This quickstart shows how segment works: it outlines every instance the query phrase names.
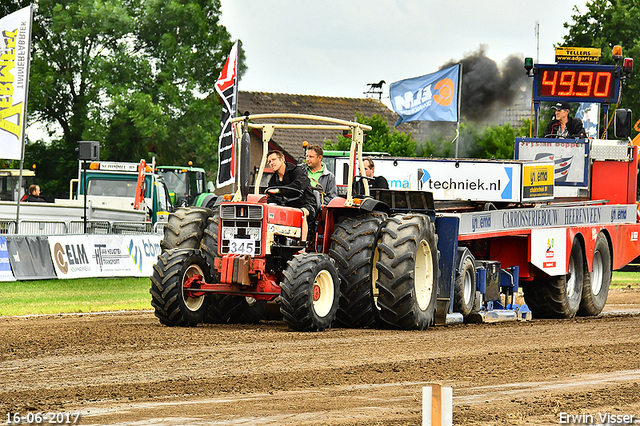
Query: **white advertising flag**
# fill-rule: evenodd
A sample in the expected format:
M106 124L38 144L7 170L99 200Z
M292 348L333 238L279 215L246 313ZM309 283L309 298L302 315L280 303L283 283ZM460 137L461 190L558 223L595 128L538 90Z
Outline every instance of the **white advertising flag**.
M24 142L25 118L28 90L32 17L32 7L29 6L0 19L0 150L2 158L9 159L21 160Z

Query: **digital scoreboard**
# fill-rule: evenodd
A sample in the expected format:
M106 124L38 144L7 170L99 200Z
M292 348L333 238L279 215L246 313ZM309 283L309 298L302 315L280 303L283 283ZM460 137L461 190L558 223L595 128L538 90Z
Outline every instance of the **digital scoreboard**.
M545 101L587 102L608 103L614 103L619 89L620 73L614 66L598 65L564 64L560 65L540 65L535 67L534 84L534 100Z

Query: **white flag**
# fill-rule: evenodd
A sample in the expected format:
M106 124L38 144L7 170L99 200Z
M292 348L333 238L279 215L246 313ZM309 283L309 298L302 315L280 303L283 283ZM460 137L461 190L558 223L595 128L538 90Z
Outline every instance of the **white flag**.
M0 19L0 158L21 160L24 142L25 118L28 90L32 18L32 7L29 6Z

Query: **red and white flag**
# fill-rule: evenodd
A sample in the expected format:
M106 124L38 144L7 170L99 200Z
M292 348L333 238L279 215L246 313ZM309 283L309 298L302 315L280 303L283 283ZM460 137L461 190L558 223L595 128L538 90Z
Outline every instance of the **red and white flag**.
M221 128L218 151L219 157L217 187L223 187L235 182L235 134L230 120L237 116L237 82L238 60L238 42L236 42L233 47L216 83L215 88L222 100L223 108L221 119Z

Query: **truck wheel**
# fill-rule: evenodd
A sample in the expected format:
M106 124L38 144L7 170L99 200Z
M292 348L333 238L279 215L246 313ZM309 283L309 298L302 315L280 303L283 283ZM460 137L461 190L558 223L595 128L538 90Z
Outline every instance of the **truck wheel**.
M179 208L174 212L170 214L168 222L164 225L164 237L161 243L161 248L165 251L173 249L188 249L193 250L198 249L203 235L203 232L207 222L207 218L212 214L210 209L195 207L188 207L186 208Z
M612 273L611 255L606 236L600 232L597 238L593 258L593 270L590 274L586 269L583 276L585 276L580 307L578 311L578 315L585 316L594 316L600 314L606 302L608 294Z
M538 279L524 286L524 293L525 301L535 317L544 318L573 318L576 314L580 305L584 278L584 262L582 246L578 240L574 240L569 261L568 274L547 279Z
M200 248L204 254L210 266L213 279L217 281L216 277L218 276L214 268L214 259L218 257L219 217L220 204L223 200L223 197L218 197L211 211L212 212L208 219L201 246Z
M281 284L281 294L282 302L280 307L285 323L292 329L296 331L322 331L329 328L335 318L339 303L340 285L337 269L332 258L325 254L310 253L293 256L283 273L284 278Z
M254 324L259 322L265 315L267 302L257 300L251 297L224 295L220 294L213 298L204 320L205 323L228 324L238 323L243 324Z
M373 262L376 244L379 238L381 228L387 216L385 213L372 213L354 217L343 217L336 226L331 238L329 254L334 260L341 278L340 300L336 320L337 325L348 327L375 327L379 319L379 313L376 305L377 291L375 287L377 276L377 270Z
M453 311L461 314L465 317L471 313L473 308L476 294L476 279L475 268L473 260L471 257L467 256L462 262L458 274L457 272L454 288L454 300Z
M151 279L152 284L150 291L152 298L151 303L155 310L155 314L159 319L161 323L170 326L194 326L203 321L206 312L210 301L206 294L184 289L184 285L187 280L195 275L201 276L205 281L209 281L208 265L205 260L198 252L191 250L171 250L160 254Z
M393 328L425 330L434 322L436 307L436 300L439 281L439 253L437 247L437 237L434 224L427 215L407 215L403 216L393 216L388 219L382 230L381 239L378 244L379 258L377 263L378 275L377 286L379 290L378 304L382 321Z

